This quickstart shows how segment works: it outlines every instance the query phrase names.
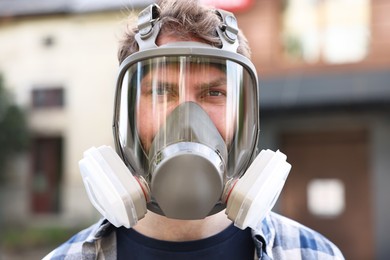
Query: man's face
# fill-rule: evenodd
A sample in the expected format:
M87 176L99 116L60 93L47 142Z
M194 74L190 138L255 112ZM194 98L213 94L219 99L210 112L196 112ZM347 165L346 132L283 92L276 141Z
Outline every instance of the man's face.
M195 102L206 112L214 123L224 140L230 139L233 129L232 117L227 117L227 112L228 94L226 74L220 67L213 65L202 65L194 63L186 63L186 66L180 66L180 63L169 63L154 68L145 75L141 81L141 86L137 112L137 122L138 132L142 143L145 150L148 151L150 147L154 137L168 115L179 105L185 102ZM228 125L231 127L226 127L228 120Z

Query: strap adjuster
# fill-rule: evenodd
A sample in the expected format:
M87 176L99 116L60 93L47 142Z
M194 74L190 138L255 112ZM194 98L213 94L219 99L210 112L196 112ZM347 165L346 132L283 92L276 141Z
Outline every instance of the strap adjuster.
M149 37L153 30L153 27L155 23L159 20L160 14L160 7L156 4L152 4L139 13L137 27L138 25L139 34L141 38L145 38Z
M222 42L222 49L228 50L236 53L239 45L238 38L238 33L239 31L237 21L233 13L224 10L217 9L215 12L221 20L221 24L217 27L217 32Z

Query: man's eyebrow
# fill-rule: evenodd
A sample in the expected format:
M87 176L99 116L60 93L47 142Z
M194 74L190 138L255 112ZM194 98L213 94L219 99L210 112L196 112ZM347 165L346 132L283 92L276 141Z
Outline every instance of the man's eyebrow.
M179 83L168 80L160 79L156 80L150 79L148 79L143 81L142 85L153 86L156 82L159 86L159 84L162 84L167 87L177 87Z
M155 83L155 82L159 84L157 85L161 85L161 84L165 87L174 88L172 87L177 87L178 85L178 83L174 81L171 81L162 79L160 80L161 79L154 81L151 82Z
M213 87L224 86L226 87L226 83L227 83L226 77L222 76L214 80L207 82L201 82L200 84L196 85L196 88L200 88L201 89Z

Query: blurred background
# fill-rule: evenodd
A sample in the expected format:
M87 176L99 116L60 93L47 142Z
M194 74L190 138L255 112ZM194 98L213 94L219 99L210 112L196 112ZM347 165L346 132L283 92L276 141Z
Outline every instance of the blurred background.
M261 131L260 148L279 149L286 154L293 168L275 210L321 232L341 248L347 259L389 259L390 219L390 88L390 0L239 0L233 1L203 0L204 3L235 12L240 27L247 36L252 50L252 59L259 71L261 103L260 111ZM135 0L0 0L0 259L39 259L79 230L96 221L100 216L88 201L77 165L85 150L92 146L114 145L111 130L115 82L118 65L116 54L118 43L125 27L125 20L153 1Z

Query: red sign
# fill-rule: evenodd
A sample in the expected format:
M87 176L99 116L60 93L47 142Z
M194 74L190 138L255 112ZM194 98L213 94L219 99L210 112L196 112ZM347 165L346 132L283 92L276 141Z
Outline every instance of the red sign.
M240 11L244 10L248 8L252 5L253 1L254 0L200 0L201 3L205 5L212 6L216 8L223 9L225 10L234 12L235 11Z

